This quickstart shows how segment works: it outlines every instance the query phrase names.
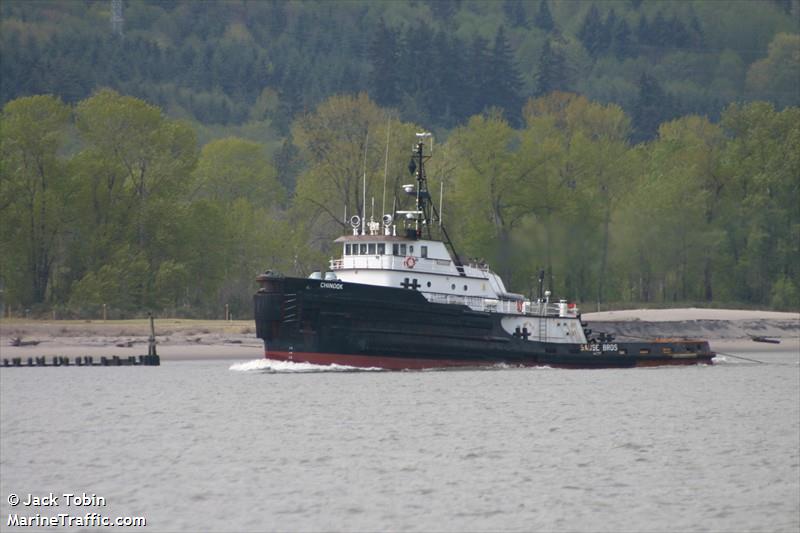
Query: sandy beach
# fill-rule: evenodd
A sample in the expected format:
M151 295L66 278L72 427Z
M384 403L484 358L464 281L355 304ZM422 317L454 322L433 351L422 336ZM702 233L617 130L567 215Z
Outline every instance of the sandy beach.
M720 352L800 351L800 313L723 309L682 308L674 309L612 311L584 314L583 318L593 330L613 333L619 340L661 337L697 338L709 340L713 350ZM82 356L135 356L147 353L149 326L146 320L92 321L50 321L5 319L0 322L0 358L55 356L77 357ZM255 335L255 329L252 321L222 321L167 319L157 319L155 323L158 355L165 361L214 359L249 360L263 357L263 344ZM752 336L762 336L781 340L780 344L753 343ZM23 346L12 346L17 338Z
M619 340L661 337L692 338L709 340L712 349L718 352L749 353L777 351L793 351L800 354L800 313L750 310L695 308L627 310L587 313L582 316L595 331L607 331L616 335ZM780 344L759 343L752 340L755 335L780 340Z
M149 324L146 319L136 320L81 321L73 320L58 321L0 320L0 358L55 356L64 356L72 358L84 356L101 357L119 356L124 358L148 353ZM168 319L155 319L157 352L163 361L215 359L249 360L263 357L263 342L255 336L255 327L252 321L243 321ZM33 343L23 346L12 346L16 338L25 343Z

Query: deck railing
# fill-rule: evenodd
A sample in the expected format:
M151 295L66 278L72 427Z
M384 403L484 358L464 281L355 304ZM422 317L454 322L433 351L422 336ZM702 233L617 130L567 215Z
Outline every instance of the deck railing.
M341 270L346 268L365 270L371 269L382 270L412 270L420 272L450 275L457 273L451 260L413 257L413 267L410 268L406 265L407 257L401 256L386 255L380 256L376 255L374 256L350 256L345 259L330 259L329 263L331 271Z
M559 303L532 302L528 301L502 300L488 299L477 297L436 293L423 292L423 295L432 303L454 304L465 305L476 311L491 312L506 314L514 314L532 316L559 316L561 309ZM574 313L570 312L568 316L574 316Z

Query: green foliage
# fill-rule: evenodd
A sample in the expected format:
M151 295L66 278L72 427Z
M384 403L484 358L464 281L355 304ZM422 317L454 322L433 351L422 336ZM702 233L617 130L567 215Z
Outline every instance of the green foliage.
M294 207L300 217L311 222L310 245L319 250L329 250L330 239L350 227L344 219L344 208L348 207L348 217L355 215L380 219L382 207L386 200L388 212L401 183L406 180L405 169L408 156L408 139L413 139L415 126L395 120L362 93L357 96L335 96L323 103L316 111L297 120L292 127L293 138L306 162L306 170L298 176ZM388 197L382 196L384 178ZM364 177L369 196L364 196ZM387 138L389 161L386 165ZM373 197L376 205L373 210Z
M96 270L88 272L73 285L69 302L70 308L78 310L81 315L96 316L104 303L112 309L128 313L133 313L147 306L149 292L151 292L150 281L151 276L147 259L143 253L127 243L121 243L108 262Z
M194 173L196 193L199 197L208 198L218 202L232 202L239 198L248 198L251 203L269 206L280 205L285 201L286 193L277 181L276 172L264 153L263 146L255 142L236 138L227 138L211 142L204 146Z
M65 232L65 226L71 216L69 200L72 182L57 154L63 145L70 110L57 98L45 95L22 98L4 105L1 118L2 134L0 146L0 194L0 226L4 229L0 235L0 278L6 278L11 300L26 304L43 302L48 296L53 266L61 251L58 245Z
M630 92L618 88L634 86L644 73L654 78L676 100L669 105L679 112L650 116L651 123L635 128L648 134L636 139L653 138L661 122L690 112L715 118L728 103L764 98L781 107L800 104L794 39L800 31L795 2L750 2L722 0L712 2L607 0L603 2L563 2L507 0L490 2L396 0L371 4L346 0L277 2L174 1L124 3L124 35L111 32L109 2L68 2L5 0L0 15L0 103L35 94L53 94L73 105L105 87L156 104L170 116L193 120L207 127L233 127L248 122L260 123L266 135L258 139L228 130L214 138L234 135L259 140L286 135L292 122L334 94L367 92L378 105L398 109L401 121L429 123L429 129L454 128L490 107L500 107L515 126L524 100L556 90L578 90L592 100L617 103L631 115L637 114ZM552 67L552 52L558 53L564 65ZM549 71L546 84L535 74ZM729 63L733 53L743 64ZM550 51L543 52L546 37Z
M771 307L778 310L797 310L800 306L800 291L794 281L783 275L773 284L770 303Z
M533 19L533 24L538 28L547 32L553 31L556 27L548 5L547 0L541 0L537 11Z
M272 164L267 145L233 136L211 142L198 151L195 130L184 122L169 119L153 104L105 89L71 107L52 96L22 97L3 107L0 155L0 286L8 306L67 306L75 315L97 317L104 304L113 316L132 316L152 309L176 315L221 316L227 304L235 317L249 316L254 274L268 268L299 275L327 268L332 239L350 230L343 214L379 219L381 214L403 209L404 198L395 196L407 178L408 146L418 128L377 105L366 94L333 96L293 123ZM547 271L547 285L559 295L587 302L631 302L724 301L797 310L800 269L800 109L759 102L727 106L718 124L703 115L686 115L661 123L652 141L629 144L637 120L614 103L599 103L577 94L552 92L522 107L523 124L517 125L498 107L475 115L437 142L429 168L430 192L445 189L444 219L462 256L487 258L514 291L528 292L539 269ZM261 118L277 105L271 94L263 94Z
M569 76L567 64L563 51L548 38L545 42L540 55L538 69L536 76L536 89L535 94L538 96L544 96L555 91L564 91L568 90Z
M747 87L757 98L774 101L780 105L791 105L796 102L798 91L800 91L800 35L794 34L781 33L776 35L770 44L768 56L764 59L757 61L751 65L747 74Z

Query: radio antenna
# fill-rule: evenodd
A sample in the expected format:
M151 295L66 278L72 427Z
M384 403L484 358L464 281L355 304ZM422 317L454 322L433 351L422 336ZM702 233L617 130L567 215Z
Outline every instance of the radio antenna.
M367 128L365 143L363 166L362 194L362 210L361 231L361 235L365 235L366 206L366 165L368 142L369 133Z
M440 227L442 226L443 210L443 187L444 183L442 180L440 183L440 200L439 219L439 223Z
M383 188L382 209L381 214L386 214L385 207L385 203L386 187L388 171L388 161L389 149L390 131L391 117L387 117L387 134L385 154L385 164L384 179Z

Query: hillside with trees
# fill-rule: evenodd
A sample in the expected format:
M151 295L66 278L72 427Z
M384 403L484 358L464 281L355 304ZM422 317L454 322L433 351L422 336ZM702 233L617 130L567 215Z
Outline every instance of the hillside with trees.
M433 130L437 144L430 175L432 192L444 188L444 219L465 255L487 258L516 291L527 292L540 268L557 294L591 305L695 303L799 308L800 300L800 1L757 2L535 1L258 2L122 1L122 19L112 24L111 2L7 2L0 3L0 98L3 106L0 187L0 287L5 305L15 313L56 311L60 316L94 316L104 303L119 317L155 310L172 315L218 316L226 303L236 316L248 316L254 274L268 267L297 275L326 268L332 241L344 228L343 209L359 212L363 170L367 171L367 190L380 208L388 148L389 205L403 179L414 130Z

